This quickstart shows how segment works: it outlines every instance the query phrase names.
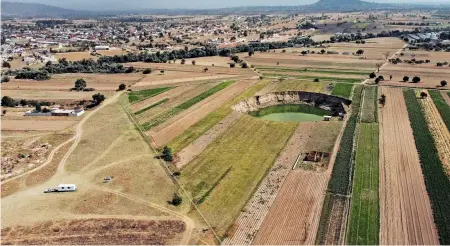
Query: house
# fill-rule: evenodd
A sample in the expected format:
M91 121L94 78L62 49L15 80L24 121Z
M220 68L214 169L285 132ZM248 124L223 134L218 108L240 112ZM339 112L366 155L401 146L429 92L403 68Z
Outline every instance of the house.
M76 191L77 187L75 184L59 184L57 188L57 191L60 192L71 192Z

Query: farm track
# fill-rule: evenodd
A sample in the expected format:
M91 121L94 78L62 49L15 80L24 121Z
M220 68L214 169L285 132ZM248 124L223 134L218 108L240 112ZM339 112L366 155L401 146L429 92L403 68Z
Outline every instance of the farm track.
M449 92L447 91L440 91L441 94L443 98L447 103L450 107L450 97L447 93Z
M385 94L387 98L386 107L379 109L380 130L380 244L439 244L436 227L435 227L429 198L426 189L409 119L405 101L403 97L402 89L398 88L386 88L380 87L380 95Z
M429 97L427 97L421 100L420 100L423 107L424 114L431 132L434 138L438 152L439 157L443 164L446 173L450 176L450 132L447 128L441 117L439 112L434 104L432 99Z

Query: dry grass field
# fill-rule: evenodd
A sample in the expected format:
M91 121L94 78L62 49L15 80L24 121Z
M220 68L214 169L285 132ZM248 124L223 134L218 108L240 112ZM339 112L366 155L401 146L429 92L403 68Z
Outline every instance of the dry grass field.
M93 94L99 93L99 91L83 92L69 91L41 90L36 84L33 89L22 90L10 89L12 90L4 89L1 90L2 96L7 96L11 97L15 99L40 100L58 101L62 100L91 100ZM106 96L111 95L111 92L100 91Z

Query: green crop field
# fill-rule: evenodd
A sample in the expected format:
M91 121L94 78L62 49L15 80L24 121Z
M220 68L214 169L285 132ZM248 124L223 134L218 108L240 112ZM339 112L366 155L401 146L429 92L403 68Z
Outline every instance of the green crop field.
M431 96L431 97L443 120L449 130L450 130L450 107L447 103L442 96L439 91L434 91L430 90L428 91Z
M238 215L269 168L273 165L274 161L295 129L298 124L267 121L250 116L245 114L241 119L210 145L181 171L180 183L199 205L200 210L218 233L222 235Z
M372 123L377 122L378 99L378 87L374 86L366 86L364 90L364 97L363 108L361 114L361 122L368 123Z
M237 97L225 104L217 110L209 114L201 120L189 128L173 140L167 145L171 147L173 152L175 153L179 151L191 143L206 132L232 112L231 106L236 103L247 98L253 96L257 92L266 86L270 81L268 80L262 80L248 89L243 93Z
M348 231L348 244L357 245L378 245L379 240L379 208L378 195L379 173L378 151L379 147L378 136L378 123L361 123L359 126L359 134L357 144L352 196L351 205L350 221Z
M273 91L292 91L290 90L299 91L318 92L323 92L325 87L328 83L320 82L316 82L306 81L287 79L277 83Z
M308 73L313 72L329 74L337 74L358 75L367 75L367 72L356 71L350 70L327 69L307 68L300 68L302 69L296 68L289 68L269 67L257 67L258 70L265 71L280 71L289 72Z
M139 110L133 114L138 115L145 112L146 111L150 109L160 105L170 100L167 98L165 98L155 103L140 110Z
M145 90L137 91L132 91L128 93L128 98L130 103L132 104L152 97L174 88L175 87L164 87L160 88L157 88Z
M142 128L146 131L164 122L168 119L199 102L219 91L225 88L230 85L234 81L226 81L228 82L223 82L208 90L199 95L188 100L179 105L164 112L158 115L154 118L149 121L142 124Z
M268 73L261 73L265 76L274 77L285 77L292 78L305 79L309 79L312 81L316 79L319 79L319 81L330 82L352 83L361 83L362 81L362 79L347 78L335 77L325 77L301 75L288 75L284 74Z
M353 86L352 84L346 84L338 83L340 84L336 84L331 94L337 96L343 97L346 98L350 98L351 93Z
M408 111L409 118L418 152L428 194L430 198L435 223L438 231L440 243L443 245L450 245L450 179L446 174L442 163L439 158L435 142L426 121L423 110L419 103L413 90L405 90L404 95Z

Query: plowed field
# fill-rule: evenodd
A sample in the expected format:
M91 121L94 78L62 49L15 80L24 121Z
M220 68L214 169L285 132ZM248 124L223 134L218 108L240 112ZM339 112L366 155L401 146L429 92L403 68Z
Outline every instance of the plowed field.
M385 107L379 109L380 130L380 244L439 244L436 228L435 227L429 198L427 194L420 164L408 116L406 105L403 96L402 89L380 87L380 91L379 95L386 94L386 103Z

